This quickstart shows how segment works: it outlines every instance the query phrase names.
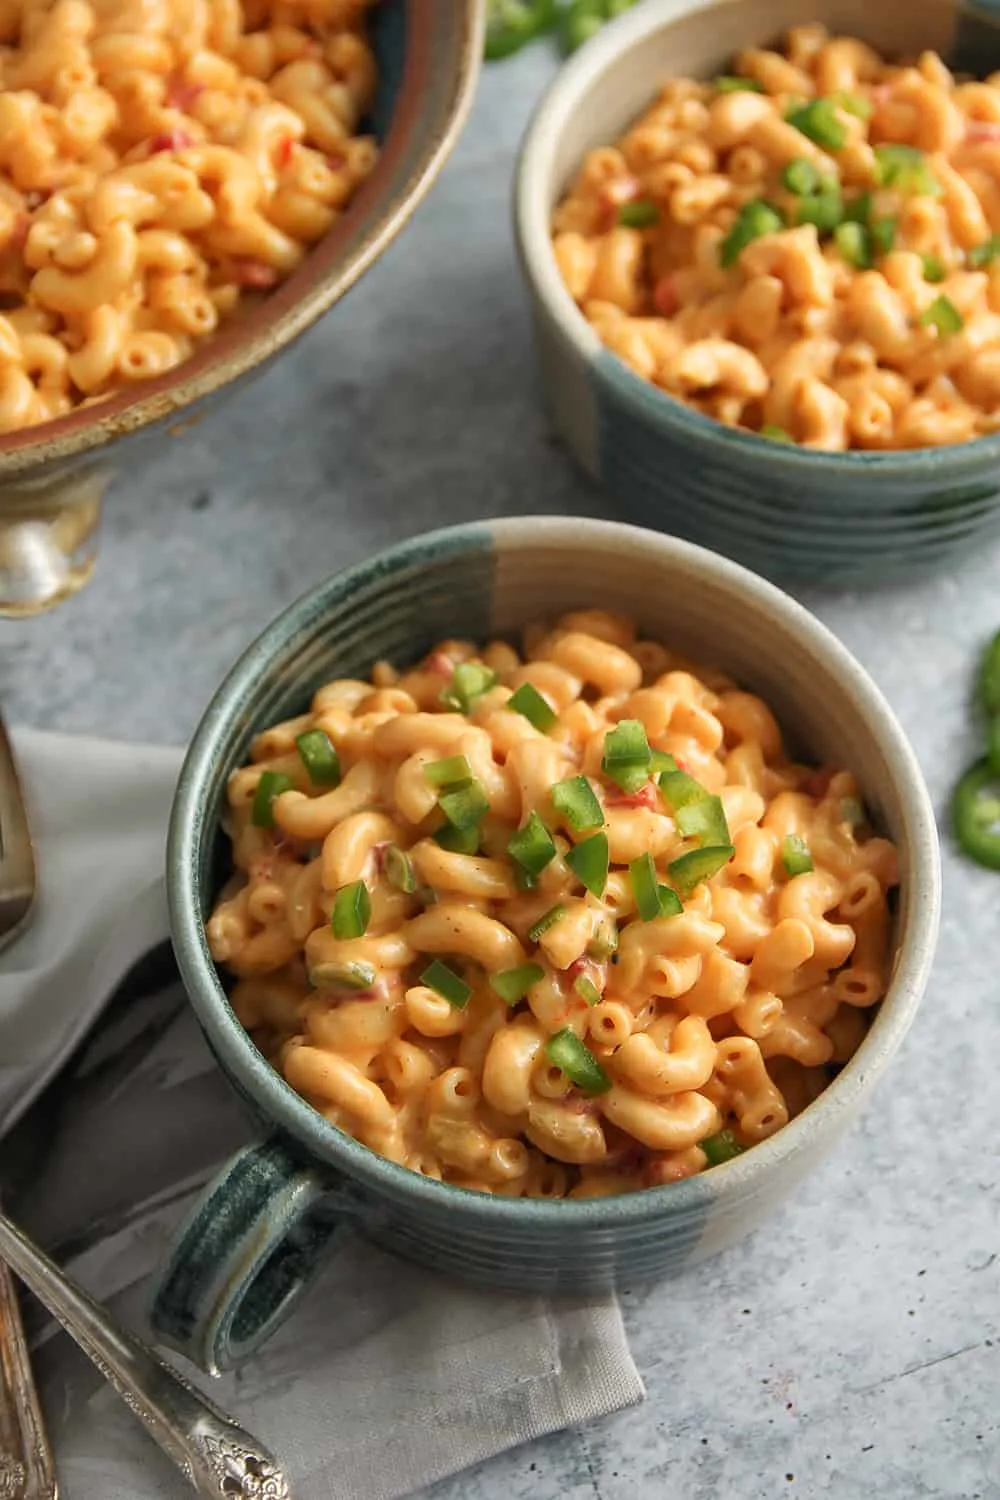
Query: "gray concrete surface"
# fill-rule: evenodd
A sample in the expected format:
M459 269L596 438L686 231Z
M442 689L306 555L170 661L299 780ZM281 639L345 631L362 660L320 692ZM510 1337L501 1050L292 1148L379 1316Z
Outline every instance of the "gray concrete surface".
M751 1241L675 1283L627 1293L624 1313L650 1398L642 1408L509 1454L427 1491L422 1500L764 1500L780 1497L983 1500L1000 1495L1000 1237L996 1060L1000 1052L1000 878L960 861L947 841L945 918L935 978L911 1037L863 1122L793 1203ZM55 614L28 624L0 624L0 702L15 721L111 736L183 743L221 674L252 636L285 604L326 574L396 538L459 519L531 512L609 513L551 442L538 404L526 311L509 230L509 181L518 138L555 59L540 47L485 76L472 121L452 162L410 229L347 301L264 378L117 488L109 503L98 573L89 591ZM967 702L976 652L1000 620L997 550L954 575L884 594L802 594L878 679L912 737L939 809L974 748Z

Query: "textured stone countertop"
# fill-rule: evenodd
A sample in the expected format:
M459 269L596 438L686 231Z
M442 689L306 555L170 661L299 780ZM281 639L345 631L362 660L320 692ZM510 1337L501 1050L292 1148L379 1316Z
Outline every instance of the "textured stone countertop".
M625 1318L650 1399L640 1408L510 1453L434 1488L422 1500L772 1500L783 1495L968 1500L1000 1496L1000 1243L997 1060L1000 1055L1000 878L959 861L945 838L945 914L936 972L913 1032L863 1120L803 1192L751 1240L674 1283L625 1293ZM102 552L94 584L67 607L34 623L0 624L0 702L17 723L182 744L225 668L273 614L320 578L395 539L459 519L532 512L609 513L549 439L537 396L526 306L509 230L510 177L519 135L556 59L540 47L485 74L472 120L449 167L407 232L343 304L258 382L117 487L108 504ZM938 807L974 749L967 707L975 653L1000 620L997 550L950 576L883 594L802 594L875 676L911 735Z

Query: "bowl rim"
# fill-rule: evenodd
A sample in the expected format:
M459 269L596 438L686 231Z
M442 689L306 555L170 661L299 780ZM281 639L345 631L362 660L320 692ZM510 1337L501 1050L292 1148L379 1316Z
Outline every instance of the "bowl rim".
M830 453L791 444L778 444L755 433L729 427L693 409L637 374L604 345L567 290L555 262L549 228L550 208L547 193L555 156L569 119L600 78L626 53L637 49L654 35L667 32L700 11L727 8L741 0L648 0L611 21L567 61L535 107L522 140L515 169L513 193L514 232L523 275L550 321L596 378L607 385L609 370L648 420L668 428L690 444L708 440L729 451L732 462L756 465L769 458L814 474L822 467L844 477L860 468L887 478L914 480L947 463L950 483L961 476L955 472L1000 462L1000 431L958 444L886 451L858 450ZM976 16L1000 30L1000 11L976 11ZM961 0L956 0L955 10L966 10Z
M166 876L172 940L184 987L223 1070L267 1118L267 1129L291 1136L314 1160L385 1198L436 1218L443 1214L482 1226L518 1218L526 1229L585 1228L691 1216L721 1197L737 1202L752 1197L820 1137L831 1137L848 1122L903 1040L926 986L934 957L940 911L940 862L934 812L916 757L892 710L869 675L830 630L787 594L739 565L695 545L622 523L543 515L486 522L492 551L503 555L580 542L606 556L609 550L655 552L665 569L698 574L745 596L815 654L818 668L847 685L895 778L902 822L911 852L913 893L908 924L876 1022L853 1058L807 1110L741 1157L677 1184L603 1198L572 1200L510 1199L433 1181L381 1157L324 1120L259 1053L231 1010L209 952L199 902L199 857L204 837L216 836L204 802L221 743L235 720L244 719L269 667L308 620L321 621L324 606L371 580L410 570L441 548L453 557L465 547L482 555L483 523L445 527L404 541L330 577L285 609L242 654L213 696L196 730L182 767L169 822Z
M347 255L337 254L340 237L350 233L352 215L349 211L307 253L298 269L309 279L298 296L289 291L294 274L236 324L226 325L171 371L134 389L121 390L92 407L76 407L61 418L0 436L0 479L21 475L41 465L64 462L142 432L172 417L182 424L198 418L193 408L260 368L297 339L351 289L403 229L432 186L458 140L471 110L482 59L486 17L485 0L469 0L454 13L458 29L457 63L437 127L420 150L404 183L392 194L386 211L378 215ZM417 26L407 40L403 74L380 160L387 160L418 109L419 70L435 66L422 29ZM380 162L350 205L360 210L379 186ZM428 21L436 12L436 0L409 0L407 17L419 9Z

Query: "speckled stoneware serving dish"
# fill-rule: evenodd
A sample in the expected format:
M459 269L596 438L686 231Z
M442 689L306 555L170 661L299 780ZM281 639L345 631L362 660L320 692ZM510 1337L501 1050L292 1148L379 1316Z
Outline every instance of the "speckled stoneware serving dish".
M1000 434L959 446L898 452L819 453L762 439L712 421L643 380L603 346L562 283L550 245L550 216L588 149L615 141L671 75L707 77L731 71L732 56L745 46L776 44L789 26L821 20L835 33L860 36L890 57L933 48L957 68L982 76L1000 67L1000 7L943 0L677 0L646 0L598 34L561 72L533 118L522 149L515 191L516 231L533 307L546 398L555 427L584 469L607 489L628 517L721 550L770 577L850 584L889 581L951 564L1000 533Z
M430 187L455 144L471 103L483 48L485 1L382 0L371 12L371 36L379 67L379 88L368 126L380 142L380 161L343 216L288 280L251 310L224 327L191 358L167 375L50 423L0 437L0 614L30 613L58 602L86 582L94 563L101 500L106 489L125 464L141 458L127 439L179 439L212 399L250 375L283 350L346 293L396 237Z
M861 667L826 629L789 597L732 563L676 539L613 523L532 517L444 530L409 542L331 579L292 606L251 646L226 679L201 721L183 768L171 819L167 875L174 947L191 1002L220 1065L255 1115L266 1139L235 1157L209 1187L179 1234L157 1287L152 1319L158 1336L210 1370L235 1364L266 1337L347 1225L389 1250L443 1272L498 1288L581 1294L679 1271L753 1229L813 1167L855 1117L908 1029L928 977L939 920L939 862L933 813L913 752L887 704ZM202 921L226 872L226 842L218 828L228 774L245 760L253 733L306 707L317 686L335 675L364 676L379 656L407 665L442 637L511 635L532 618L594 603L637 616L643 631L724 670L768 699L803 755L855 770L876 823L899 847L902 871L892 982L865 1043L820 1099L778 1135L734 1161L686 1181L640 1193L586 1201L518 1200L470 1192L422 1177L375 1155L313 1111L262 1058L236 1019L208 950Z

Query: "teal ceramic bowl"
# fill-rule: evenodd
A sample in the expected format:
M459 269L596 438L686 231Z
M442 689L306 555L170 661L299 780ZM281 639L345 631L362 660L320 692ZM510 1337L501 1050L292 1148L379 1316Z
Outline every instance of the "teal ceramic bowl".
M551 248L550 217L588 149L616 140L670 76L708 77L731 71L732 54L747 46L776 43L789 26L823 20L833 32L860 36L890 57L935 48L957 68L981 77L1000 67L1000 7L947 0L884 0L870 6L848 0L646 0L603 30L563 69L533 118L522 149L515 191L516 233L532 303L545 396L555 428L581 466L608 491L626 517L718 549L772 578L845 584L886 582L949 566L1000 535L1000 434L958 446L906 451L827 454L778 444L713 422L645 381L603 346L562 283Z
M389 1251L491 1288L564 1294L593 1292L680 1271L753 1229L815 1165L854 1118L907 1031L928 977L938 925L939 871L934 815L914 756L889 707L860 666L826 629L792 599L730 562L674 538L597 520L523 518L446 530L411 541L327 581L286 611L244 654L207 709L182 769L169 834L168 885L173 943L191 1003L220 1065L253 1112L266 1139L236 1157L210 1186L179 1235L156 1289L152 1321L159 1337L211 1371L233 1365L265 1338L347 1226ZM520 1200L480 1194L424 1178L377 1156L322 1118L264 1061L236 1019L207 946L203 919L227 870L219 822L228 774L245 760L253 733L306 707L316 687L334 675L364 676L379 656L410 664L442 637L509 635L533 618L596 603L638 617L643 631L724 670L768 699L805 756L854 769L877 824L899 845L902 869L892 982L865 1043L820 1099L780 1133L733 1162L686 1181L644 1192L589 1201Z

